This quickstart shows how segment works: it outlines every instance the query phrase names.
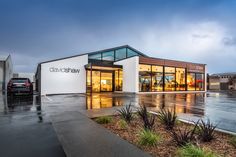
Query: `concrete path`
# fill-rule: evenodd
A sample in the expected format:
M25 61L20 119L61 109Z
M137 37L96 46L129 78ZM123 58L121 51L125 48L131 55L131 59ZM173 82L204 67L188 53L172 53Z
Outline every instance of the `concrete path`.
M133 145L122 139L101 126L90 119L86 116L76 111L70 112L65 112L61 114L52 116L52 122L58 137L62 145L67 157L150 157L150 155L142 151Z

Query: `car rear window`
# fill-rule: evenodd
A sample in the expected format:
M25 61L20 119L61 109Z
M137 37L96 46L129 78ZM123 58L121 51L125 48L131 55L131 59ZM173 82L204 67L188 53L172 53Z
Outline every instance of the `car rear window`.
M25 83L29 81L26 79L13 79L12 82L15 83Z

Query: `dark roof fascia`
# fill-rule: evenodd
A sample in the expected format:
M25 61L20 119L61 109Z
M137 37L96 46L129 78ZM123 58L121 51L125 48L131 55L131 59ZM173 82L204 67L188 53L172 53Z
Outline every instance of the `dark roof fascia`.
M190 64L195 64L202 65L206 66L207 64L200 63L188 62L180 60L166 59L153 57L144 57L147 58L158 59L166 61L176 61Z
M62 60L67 59L68 59L81 56L85 55L88 53L85 53L77 55L66 57L56 59L43 62L38 63L40 64L43 64L53 62Z
M104 65L92 64L90 63L84 66L87 70L91 65L94 66L105 67L118 68L123 68L123 66L121 65L113 65L115 64L111 65Z
M115 65L113 61L105 61L95 60L89 59L89 64L86 65L90 65L94 66L109 67L113 67L122 68L122 65Z

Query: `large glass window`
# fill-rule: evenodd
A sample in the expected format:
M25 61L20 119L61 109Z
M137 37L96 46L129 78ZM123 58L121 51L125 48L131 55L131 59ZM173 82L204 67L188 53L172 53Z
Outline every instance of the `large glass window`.
M163 73L152 73L152 91L163 91Z
M136 52L128 48L127 49L127 57L137 56L136 55L138 54Z
M152 66L152 91L163 91L163 66Z
M113 76L112 72L101 72L101 91L110 91L110 93L113 89L113 82L112 77L113 79L112 74Z
M196 78L195 77L195 73L188 73L187 76L187 89L190 90L188 91L195 90L195 82Z
M186 73L185 75L185 69L183 68L176 68L176 89L177 91L181 91L185 90L186 87L185 82L185 77Z
M197 72L196 77L196 90L200 90L198 91L203 90L204 90L204 74L198 74Z
M91 71L89 70L86 71L87 75L87 81L86 79L87 88L87 92L91 92L92 83L91 82Z
M92 91L95 92L100 92L100 71L92 71Z
M158 72L162 73L163 71L163 66L157 66L153 65L152 68L152 72Z
M146 65L140 64L139 67L139 91L146 92L151 91L151 65Z
M90 55L89 54L88 58L91 59L101 60L101 53L96 54Z
M118 91L122 91L123 81L123 71L121 70L116 70L115 73L115 90Z
M175 78L175 68L171 67L165 67L165 80L164 78L165 82L165 91L175 91L175 81L176 83Z
M102 55L102 60L110 61L114 61L114 51L109 51L107 52L103 52Z
M118 60L126 58L126 48L122 48L122 49L115 50L115 60Z

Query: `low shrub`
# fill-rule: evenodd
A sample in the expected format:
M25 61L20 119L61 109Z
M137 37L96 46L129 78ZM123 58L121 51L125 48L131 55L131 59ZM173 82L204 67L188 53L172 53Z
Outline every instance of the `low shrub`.
M129 104L129 105L122 108L118 110L117 110L120 116L128 123L130 123L133 118L132 107L131 109L131 104Z
M99 117L95 119L96 122L100 124L107 124L111 122L112 121L112 117L106 116L102 116L104 117Z
M127 122L124 120L122 119L118 121L118 127L121 129L126 129L128 126Z
M182 130L179 128L174 129L170 131L171 135L173 139L177 144L179 146L184 146L191 142L195 137L194 137L197 126L197 125L196 123L193 129L191 127L187 127L187 126L183 129Z
M158 113L158 117L163 124L164 124L166 129L168 130L172 130L176 123L176 121L177 117L176 112L172 112L171 110L161 109Z
M177 150L177 157L219 157L210 150L206 149L202 149L199 147L195 146L191 144L187 144L186 146L182 147Z
M236 149L236 135L235 135L231 137L229 143L230 141L231 146L232 144Z
M141 145L150 146L154 146L161 141L161 136L158 134L157 134L150 130L143 129L139 134L139 144Z
M138 113L139 115L143 121L144 130L145 129L152 130L154 126L155 122L155 117L157 117L153 114L148 113L146 106L140 106L140 110L139 108Z
M203 142L207 142L211 141L214 137L214 131L217 125L215 125L212 123L211 122L209 119L205 122L205 121L201 119L199 123L198 124L198 129L197 127L199 137Z

